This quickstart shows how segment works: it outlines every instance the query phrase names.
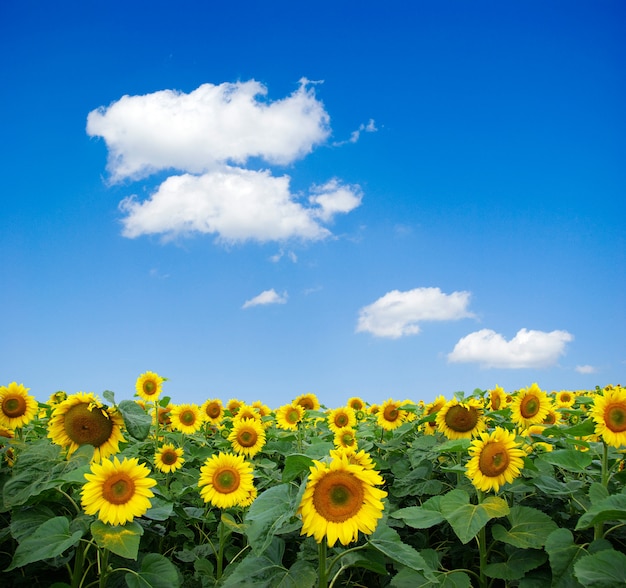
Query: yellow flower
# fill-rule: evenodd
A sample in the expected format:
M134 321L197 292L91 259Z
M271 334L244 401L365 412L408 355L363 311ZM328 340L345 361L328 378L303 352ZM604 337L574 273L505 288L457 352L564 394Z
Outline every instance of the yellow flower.
M196 404L183 404L179 405L174 405L170 412L170 416L172 428L187 434L194 434L201 428L204 422L203 416L199 408Z
M151 412L152 414L153 421L156 425L157 413L158 415L158 419L159 427L163 429L171 429L171 420L170 415L173 407L170 403L166 407L156 406L157 411L155 412L154 407Z
M456 399L447 402L437 413L436 420L437 428L449 439L458 439L475 437L482 433L486 427L484 416L484 411L481 403L477 399L471 398L466 401L461 402Z
M236 415L233 419L233 423L238 420L245 419L251 419L261 423L262 419L260 412L255 408L249 405L242 403L238 410Z
M373 416L377 415L380 410L380 406L377 404L372 404L368 409L368 414Z
M496 411L505 408L507 404L507 395L502 387L496 385L495 388L489 391L488 408L493 411Z
M68 449L68 457L77 450L80 446L88 444L95 448L93 461L97 462L119 451L119 442L124 440L122 433L122 428L124 424L123 418L115 408L107 407L100 402L93 393L80 392L69 396L65 401L56 406L48 423L48 437L56 444Z
M596 394L594 398L593 407L591 411L591 416L595 423L595 433L602 436L603 440L609 445L613 447L617 447L626 446L626 391L619 384L618 386L605 388L603 394Z
M331 459L340 459L345 456L351 464L355 464L361 466L365 469L374 469L375 465L370 455L363 450L356 452L352 450L341 447L339 448L329 451Z
M357 397L350 397L347 402L346 405L354 409L356 413L364 413L366 409L366 404L361 398Z
M265 417L270 416L272 411L271 410L267 405L263 403L259 400L253 402L251 406L257 410L263 419L263 417Z
M519 476L523 465L523 458L525 453L515 441L515 434L497 426L491 433L481 433L480 438L473 439L468 450L471 458L466 465L466 474L476 488L484 492L493 490L497 492L506 482L510 483Z
M402 402L389 399L383 402L377 415L377 421L379 426L388 431L398 428L405 422L406 416L406 411L401 410Z
M340 447L350 451L355 452L357 448L357 442L355 430L350 427L346 427L337 431L334 436L334 443L335 447L340 448Z
M147 401L156 401L161 393L164 378L153 372L148 371L140 375L135 384L136 392L141 398Z
M356 415L354 410L350 407L344 406L328 411L327 418L327 422L330 429L334 434L347 427L352 428L356 426Z
M234 399L230 399L227 403L227 409L230 413L231 416L236 416L239 410L239 409L243 404L243 402L237 399L232 398Z
M555 400L557 408L569 408L573 406L576 400L576 393L569 391L560 391L555 394Z
M446 400L443 395L439 395L433 402L426 405L424 409L424 416L430 416L436 414L446 404ZM437 424L435 420L431 421L425 422L422 425L423 432L427 435L434 435L437 430Z
M13 382L6 386L0 386L0 426L13 429L22 427L29 423L37 414L38 404L35 398L28 394L29 389L20 384Z
M292 404L296 404L302 406L306 410L320 410L320 404L318 399L316 395L312 393L306 393L301 395L300 395L293 400Z
M303 418L305 410L301 405L289 404L280 407L276 413L276 424L278 428L286 430L297 430L298 424Z
M209 399L204 402L201 407L201 412L205 415L209 422L215 425L219 425L224 417L224 410L221 399Z
M156 481L149 477L150 471L145 465L139 463L137 458L124 458L122 462L115 456L112 461L108 459L103 460L101 464L92 464L90 473L85 473L85 479L89 480L83 486L81 494L83 508L88 515L98 515L99 520L112 525L122 525L144 514L151 506L150 500L154 495L150 488L156 485Z
M552 407L551 401L544 391L543 392L535 382L527 389L521 388L515 395L510 405L511 411L511 419L519 428L527 428L534 424L539 424L543 422Z
M257 454L264 447L266 440L265 431L261 423L257 419L243 418L241 419L237 418L233 425L233 428L228 437L233 449L236 453L245 455L246 457L251 458Z
M155 454L155 467L163 473L170 473L181 469L185 460L183 457L184 452L182 448L178 448L171 444L163 444Z
M384 508L382 500L388 493L375 487L383 483L380 473L349 462L346 456L333 459L329 465L318 461L314 461L298 511L301 515L303 523L301 534L314 537L317 542L321 543L325 537L330 548L339 540L343 546L357 540L359 531L369 535L375 530Z
M205 502L209 502L217 508L227 508L238 505L242 506L247 505L250 498L250 493L254 491L252 465L244 459L244 455L235 455L221 452L206 459L205 464L201 467L198 485L200 489L201 496Z

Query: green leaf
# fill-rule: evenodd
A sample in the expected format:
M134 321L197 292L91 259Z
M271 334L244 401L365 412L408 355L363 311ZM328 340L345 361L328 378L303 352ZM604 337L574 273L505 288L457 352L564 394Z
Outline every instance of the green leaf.
M165 521L172 515L174 506L173 503L166 500L158 496L151 498L151 506L145 514L145 518L158 521Z
M583 547L575 544L572 532L568 529L560 528L551 533L546 542L545 549L548 554L552 573L552 588L582 588L582 585L573 577L574 564L579 558L587 553Z
M440 452L466 453L471 443L471 439L452 439L444 442L438 445L435 449Z
M587 588L613 588L626 585L626 554L613 550L604 550L597 553L583 557L574 565L575 574L578 580Z
M176 588L181 585L176 567L164 556L156 553L152 553L145 556L142 561L139 573L126 573L125 578L128 588Z
M393 560L406 566L416 571L423 572L425 577L432 581L436 581L433 571L426 562L419 552L412 547L402 542L401 538L397 532L385 524L379 524L374 532L368 539L369 544Z
M140 405L131 400L123 400L117 407L123 417L128 433L134 438L140 441L146 439L149 433L152 422L152 417L144 411Z
M291 482L304 472L308 473L310 468L313 464L313 459L303 454L295 454L295 453L287 456L285 460L285 464L282 475L282 482L285 483Z
M509 513L509 507L504 499L492 496L487 497L478 505L469 504L469 494L462 489L456 489L441 497L440 504L441 512L463 544L467 543L476 536L479 531L486 525L489 520L505 516Z
M590 485L588 493L590 500L592 504L599 503L600 501L609 497L609 493L607 488L598 482L594 482Z
M27 564L61 555L64 551L77 544L82 536L81 531L70 532L69 521L66 517L59 516L48 520L41 525L28 537L18 544L10 566L4 571L9 571Z
M140 539L143 534L143 527L138 523L133 521L124 525L115 526L107 524L99 520L95 520L91 526L91 531L92 535L99 547L108 549L112 552L124 558L136 560L138 554Z
M291 518L294 517L300 501L300 492L296 493L294 486L286 483L269 488L260 494L250 507L245 517L245 522L247 526L247 538L255 555L261 555L271 543L273 538L281 529L289 523ZM304 484L300 491L304 493Z
M113 405L115 404L115 401L114 392L113 392L109 390L105 390L102 394L103 398Z
M401 519L409 526L416 529L422 529L429 528L445 520L439 508L440 496L435 496L426 501L420 506L402 508L390 514L391 517Z
M464 572L455 571L451 572L434 572L435 580L428 580L423 573L415 571L409 568L404 568L391 579L390 586L393 588L471 588L471 581L469 576Z
M536 568L543 564L547 560L547 555L543 550L527 549L514 549L510 554L506 561L486 565L484 571L486 576L504 580L517 580L523 578L527 572Z
M508 531L500 525L494 525L492 531L492 535L495 540L501 541L522 549L527 548L534 548L538 549L544 546L548 537L553 531L557 529L557 524L546 514L534 508L523 506L515 506L510 509L508 517L511 527Z
M593 460L593 456L588 452L582 452L575 449L563 449L541 454L538 459L566 470L576 472L584 472Z
M554 426L544 429L542 433L545 436L565 436L567 435L575 437L585 437L591 435L595 432L595 424L592 418L586 420L570 427L566 427Z
M610 521L626 520L626 494L619 494L610 496L591 505L588 511L581 516L576 526L575 530L579 530L588 528L598 523Z

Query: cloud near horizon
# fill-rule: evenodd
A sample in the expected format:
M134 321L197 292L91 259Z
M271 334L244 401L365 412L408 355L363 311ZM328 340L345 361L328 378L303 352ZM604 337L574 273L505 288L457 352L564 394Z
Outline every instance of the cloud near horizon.
M285 304L287 301L287 293L279 294L273 289L263 291L258 295L244 303L242 307L244 309L260 305L277 304Z
M176 172L162 182L148 198L141 200L135 195L125 198L118 207L125 215L122 221L124 236L131 238L158 233L166 238L194 233L213 234L222 242L305 240L321 240L332 234L324 225L338 214L346 214L361 204L362 194L359 185L349 185L336 178L310 188L308 202L302 203L302 194L291 193L289 175L275 176L268 170L249 169L245 167L251 158L257 158L271 165L287 165L305 156L330 136L329 117L308 80L302 79L297 90L282 100L266 101L267 88L256 81L203 85L188 94L171 90L164 90L141 96L125 96L108 106L91 111L87 118L87 135L103 138L109 150L107 168L112 184L127 180L139 180L160 171Z
M565 345L575 338L566 331L558 330L546 332L521 328L509 342L501 334L489 329L483 329L469 334L458 341L452 352L448 354L448 361L452 363L478 363L485 368L503 368L507 369L532 368L542 368L554 365L565 352Z
M474 317L467 309L469 303L470 293L466 291L454 292L450 294L443 293L439 288L429 287L423 287L406 291L392 290L371 304L360 309L356 332L369 332L375 336L394 339L409 335L414 335L420 332L419 322L430 321L447 321Z

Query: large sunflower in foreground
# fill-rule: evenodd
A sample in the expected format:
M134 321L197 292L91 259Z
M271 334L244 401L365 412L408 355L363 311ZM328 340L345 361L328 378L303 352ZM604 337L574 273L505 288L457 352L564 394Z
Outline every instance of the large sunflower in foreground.
M140 375L136 381L135 387L137 395L141 398L147 401L156 401L161 393L164 378L153 372L148 371Z
M276 412L276 426L281 429L286 430L297 430L299 424L302 420L306 411L301 405L295 404L288 404L280 407Z
M403 403L399 401L394 401L393 399L389 399L383 402L377 415L377 419L378 425L382 427L384 430L389 431L398 428L405 422L406 416L406 411L402 410L401 407Z
M595 423L595 433L602 436L603 440L609 445L615 447L626 446L626 390L619 386L605 388L603 394L599 393L595 395L591 416Z
M458 439L475 437L482 433L486 427L483 406L481 402L473 398L471 398L466 401L460 401L456 399L451 400L444 405L437 413L436 422L438 430L444 434L448 439Z
M155 467L163 473L170 473L181 469L185 460L183 457L185 451L181 448L177 448L173 444L169 443L161 446L155 454Z
M382 478L378 472L349 462L346 455L331 460L330 464L314 461L298 511L302 517L303 523L301 534L314 537L319 544L326 538L330 548L339 540L342 545L347 545L357 540L359 531L369 535L375 530L384 508L382 500L388 493L375 487L383 483Z
M89 515L98 515L99 520L112 525L122 525L144 514L151 506L150 500L154 495L150 488L156 485L157 481L148 477L150 472L146 466L139 463L137 458L124 458L121 462L115 456L112 461L108 459L103 460L101 464L92 464L90 473L86 473L85 477L88 481L83 486L81 493L83 510Z
M204 423L204 419L199 407L195 404L182 404L178 405L174 405L171 410L169 415L172 428L187 434L194 434L201 428Z
M545 392L541 390L537 384L533 383L529 388L521 388L515 395L510 405L511 413L511 420L521 429L526 429L534 424L539 424L543 422L552 407L552 402Z
M236 455L220 452L206 460L200 471L200 476L198 484L201 496L205 502L210 502L213 506L223 509L238 505L243 506L248 504L251 496L254 492L253 475L253 469L251 464L245 460L243 455Z
M12 429L20 428L26 425L36 416L38 408L38 403L36 399L28 394L29 389L20 384L13 382L6 386L0 386L0 426Z
M256 419L244 418L241 419L237 418L233 425L233 428L228 437L233 449L236 453L245 455L246 457L251 458L259 452L264 446L266 441L265 430L261 423Z
M56 444L68 449L68 457L82 445L92 445L95 449L92 461L99 461L119 451L119 442L124 440L122 429L124 422L120 413L114 408L104 406L93 393L77 392L56 406L48 423L48 437Z
M482 433L479 438L472 440L468 451L471 457L466 466L466 474L476 488L485 492L492 490L496 492L506 483L512 482L520 473L523 466L523 459L525 452L515 440L515 434L497 426L491 433Z

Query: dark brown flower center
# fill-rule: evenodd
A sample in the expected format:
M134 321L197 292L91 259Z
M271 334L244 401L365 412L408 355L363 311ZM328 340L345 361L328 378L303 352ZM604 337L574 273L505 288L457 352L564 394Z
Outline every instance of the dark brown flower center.
M214 473L212 481L214 487L217 492L224 494L228 494L238 489L240 485L240 476L238 471L230 467L224 467L219 469Z
M527 395L521 400L520 407L520 412L523 417L529 419L535 416L539 412L541 405L540 401L538 397L534 395Z
M313 495L313 503L316 510L326 521L341 523L358 514L363 505L364 497L364 491L362 482L348 472L340 471L334 471L327 474L318 481L315 487Z
M239 444L243 447L252 447L257 443L258 436L257 432L252 428L244 428L239 431L237 435L237 440Z
M391 422L395 422L400 416L400 412L396 405L392 404L385 407L383 412L383 416L385 420Z
M2 411L6 417L11 418L17 418L23 416L26 412L27 408L27 404L25 398L19 395L9 396L5 397L2 403Z
M621 433L626 431L626 404L622 403L614 403L607 406L604 413L604 418L606 427L615 433Z
M102 493L104 499L108 502L116 505L125 504L134 496L135 490L135 485L132 479L125 473L120 472L113 475L103 482Z
M166 465L173 465L177 463L178 459L178 453L174 450L168 449L162 452L161 457L162 462Z
M480 454L479 461L479 469L484 476L491 477L496 477L503 473L507 468L510 462L510 456L504 444L498 441L487 443L483 448Z
M479 417L478 411L473 407L467 407L460 405L454 405L448 409L444 419L447 426L453 431L463 433L471 431L476 427Z
M90 444L95 447L99 447L110 439L113 429L113 422L104 412L101 408L93 407L90 409L88 403L81 403L71 407L64 416L64 429L69 438L75 443L79 445Z

